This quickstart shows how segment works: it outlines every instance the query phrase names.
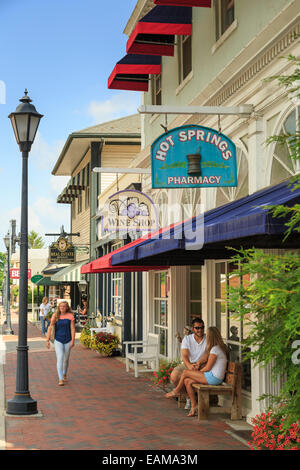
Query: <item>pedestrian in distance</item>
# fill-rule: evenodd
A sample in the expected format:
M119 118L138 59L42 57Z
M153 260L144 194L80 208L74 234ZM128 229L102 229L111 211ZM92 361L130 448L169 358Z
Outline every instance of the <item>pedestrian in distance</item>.
M42 331L42 333L44 336L47 332L49 324L47 317L51 309L51 305L49 301L48 297L43 297L42 302L40 306L40 319Z
M52 315L50 324L47 335L46 343L46 347L50 349L50 337L52 328L55 328L54 345L57 361L57 370L59 381L58 385L63 386L67 381L67 374L71 349L74 347L75 339L75 320L71 309L67 301L62 301L58 306L55 313Z
M221 385L225 376L229 355L229 351L223 340L219 330L215 327L209 327L207 331L206 340L206 348L208 355L207 363L203 366L199 366L200 370L192 369L188 369L184 370L177 386L170 392L165 395L166 398L170 398L179 396L182 390L186 390L191 401L191 410L188 416L191 417L197 415L196 398L194 390L192 386L195 383L214 385Z

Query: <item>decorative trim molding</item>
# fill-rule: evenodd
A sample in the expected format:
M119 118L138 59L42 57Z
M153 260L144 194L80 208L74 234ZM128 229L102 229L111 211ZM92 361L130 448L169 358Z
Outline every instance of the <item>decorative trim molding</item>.
M254 63L241 73L231 84L215 97L208 101L207 105L214 106L219 106L226 102L228 99L238 91L259 73L264 69L290 46L297 41L297 37L300 33L300 24L296 24L279 40L262 53L259 56Z

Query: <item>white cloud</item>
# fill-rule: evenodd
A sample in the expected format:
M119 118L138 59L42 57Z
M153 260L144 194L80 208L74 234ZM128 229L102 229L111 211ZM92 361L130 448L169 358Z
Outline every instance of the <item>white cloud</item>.
M65 187L70 179L70 176L57 176L51 175L50 178L50 186L53 191L55 191L56 195L59 195L61 192Z
M137 113L137 108L140 103L140 95L136 93L125 92L116 94L109 99L104 101L93 101L89 104L88 108L88 112L93 118L95 122L100 123L123 117L127 115L133 114Z
M43 197L41 197L28 207L28 233L32 230L36 231L40 235L41 235L47 247L53 241L51 237L45 237L45 233L59 233L61 225L64 225L65 230L69 231L70 211L69 205L57 204L55 200ZM4 232L6 233L10 228L10 220L15 219L16 221L16 229L18 234L20 230L21 208L17 207L0 214L0 225L5 228ZM5 251L4 244L2 249L0 248L1 251Z
M51 171L60 154L64 144L64 141L60 140L56 141L52 144L48 144L43 138L38 131L30 154L31 160L39 167L43 169Z

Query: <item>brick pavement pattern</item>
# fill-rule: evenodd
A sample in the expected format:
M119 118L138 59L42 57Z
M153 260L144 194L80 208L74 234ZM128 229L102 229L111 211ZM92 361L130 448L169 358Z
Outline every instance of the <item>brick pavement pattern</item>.
M38 401L38 410L42 413L42 417L20 417L6 416L6 450L181 450L247 450L246 446L224 432L229 429L226 423L215 415L207 421L199 423L196 418L186 418L187 410L177 408L176 400L168 400L163 397L164 392L152 387L151 381L146 376L135 379L132 372L127 373L124 364L115 358L102 358L96 352L86 349L77 343L71 352L67 386L59 387L56 369L56 359L54 349L46 350L43 338L39 329L28 323L28 343L34 342L35 348L29 348L29 388L32 398ZM6 356L5 373L5 386L6 400L13 397L15 389L16 359L17 352L10 349ZM17 323L12 327L17 336Z

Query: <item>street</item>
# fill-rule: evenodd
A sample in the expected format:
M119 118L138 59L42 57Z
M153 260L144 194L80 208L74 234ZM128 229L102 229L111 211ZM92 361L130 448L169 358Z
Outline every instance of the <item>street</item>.
M176 400L164 400L164 390L153 387L149 374L135 379L132 372L127 373L121 358L102 358L95 352L84 348L77 339L75 346L71 353L68 382L64 387L58 387L55 354L52 344L50 351L46 350L45 340L37 326L28 323L29 364L29 382L30 394L38 403L38 416L25 417L5 416L6 431L4 449L10 450L172 450L246 450L247 446L229 434L233 430L226 424L227 416L213 414L209 420L200 423L196 418L186 418L187 410L177 408ZM15 336L2 336L6 349L6 360L4 366L5 399L13 397L15 388L17 325L14 314L12 318Z

